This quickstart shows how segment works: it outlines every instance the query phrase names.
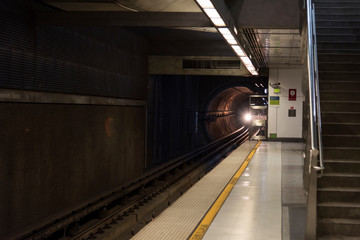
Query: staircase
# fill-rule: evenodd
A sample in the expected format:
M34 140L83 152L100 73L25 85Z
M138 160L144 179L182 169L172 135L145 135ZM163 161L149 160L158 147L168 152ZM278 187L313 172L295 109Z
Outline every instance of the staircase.
M318 185L317 212L318 216L317 225L317 239L360 239L360 0L312 0L315 4L317 34L321 105L323 128L324 156L325 169L323 177L318 179Z

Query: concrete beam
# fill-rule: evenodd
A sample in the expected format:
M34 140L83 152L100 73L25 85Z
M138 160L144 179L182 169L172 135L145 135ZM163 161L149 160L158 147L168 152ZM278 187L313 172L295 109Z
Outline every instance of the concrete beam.
M122 106L145 106L145 101L143 100L127 99L113 98L90 96L77 95L71 94L55 93L39 92L19 90L4 89L0 89L0 103L4 102L21 103L28 103L65 104L88 105L99 105Z
M64 11L60 12L50 12L42 11L37 13L37 24L42 25L74 26L127 26L138 27L142 26L151 27L212 27L211 23L204 13L200 12L186 12L188 13L180 12L116 12L112 11L106 12L85 12L81 11L75 12L68 12Z
M237 4L236 4L231 7L231 11L233 14L238 26L241 28L247 28L270 29L299 29L299 19L300 13L298 1L299 0L236 0ZM238 7L241 6L240 11L234 8Z

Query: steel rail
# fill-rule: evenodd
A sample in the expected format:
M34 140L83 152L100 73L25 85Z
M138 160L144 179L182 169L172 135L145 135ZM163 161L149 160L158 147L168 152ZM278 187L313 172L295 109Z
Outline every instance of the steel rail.
M140 178L134 180L130 183L128 183L113 191L105 194L95 200L90 201L81 205L81 207L74 209L70 212L62 214L62 216L49 221L45 224L42 224L16 236L11 236L11 239L45 239L52 234L62 229L66 230L69 225L76 222L90 214L109 205L113 202L123 197L132 192L140 189L146 185L186 163L194 161L201 162L203 161L211 155L228 146L228 144L234 144L245 139L248 135L248 131L243 127L228 135L196 150L173 160L171 162L165 163L148 171ZM168 183L164 183L153 191L158 191L159 188L163 188ZM112 218L115 213L105 219ZM123 209L116 212L117 212L126 211ZM133 204L129 204L127 208Z
M167 181L159 186L145 194L147 196L143 196L136 200L135 200L130 204L122 209L115 212L100 221L94 225L83 231L77 235L71 238L72 240L85 239L90 236L94 236L94 233L100 229L102 229L113 222L118 218L121 217L121 213L125 211L132 208L131 205L137 205L145 199L149 197L149 195L155 194L170 185ZM243 139L246 137L246 131L245 133L237 136L233 139L227 142L213 150L205 156L198 160L198 164L190 169L186 170L187 173L180 172L173 178L177 179L181 177L179 176L185 175L194 170L198 168L204 161L210 157L215 155L231 145L240 142L242 143L247 139Z

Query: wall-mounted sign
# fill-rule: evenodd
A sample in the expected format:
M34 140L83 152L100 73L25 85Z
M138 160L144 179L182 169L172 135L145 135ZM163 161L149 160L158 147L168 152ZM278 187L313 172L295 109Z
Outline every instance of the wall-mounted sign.
M277 138L277 134L275 133L270 133L270 138Z
M270 105L279 105L280 97L278 96L270 96Z
M296 101L296 89L289 89L289 101Z
M288 112L288 117L296 117L296 109L289 109Z
M280 93L280 88L274 88L274 93Z

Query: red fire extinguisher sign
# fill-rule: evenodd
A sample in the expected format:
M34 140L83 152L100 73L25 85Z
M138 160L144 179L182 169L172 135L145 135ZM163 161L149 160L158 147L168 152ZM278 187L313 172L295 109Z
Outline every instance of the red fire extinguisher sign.
M289 101L296 101L296 89L289 89Z

